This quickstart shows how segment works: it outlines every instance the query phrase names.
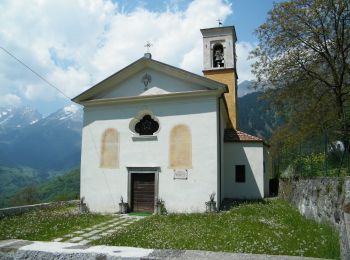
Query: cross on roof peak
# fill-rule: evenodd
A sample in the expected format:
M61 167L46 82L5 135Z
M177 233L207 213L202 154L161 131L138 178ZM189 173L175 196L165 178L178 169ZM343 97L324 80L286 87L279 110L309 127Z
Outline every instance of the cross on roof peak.
M220 18L216 20L218 23L218 24L220 28L223 24Z
M145 48L146 46L147 52L148 54L150 51L150 47L154 45L152 44L151 44L148 40L144 46Z

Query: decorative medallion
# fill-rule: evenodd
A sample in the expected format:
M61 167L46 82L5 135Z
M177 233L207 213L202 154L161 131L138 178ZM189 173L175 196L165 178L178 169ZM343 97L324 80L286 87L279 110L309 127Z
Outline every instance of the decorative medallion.
M141 82L143 83L145 87L144 89L145 91L149 88L147 88L148 84L152 81L152 77L148 74L146 73L142 78Z
M159 123L153 119L150 115L145 115L135 126L135 132L136 132L140 135L153 135L159 128Z

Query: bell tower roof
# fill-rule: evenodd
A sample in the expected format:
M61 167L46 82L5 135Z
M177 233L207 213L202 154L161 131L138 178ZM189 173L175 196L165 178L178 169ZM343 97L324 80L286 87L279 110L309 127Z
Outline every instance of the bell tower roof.
M216 36L223 35L232 35L234 39L234 43L235 41L236 43L237 39L235 28L234 26L219 26L221 27L216 27L201 29L200 30L202 34L203 38Z

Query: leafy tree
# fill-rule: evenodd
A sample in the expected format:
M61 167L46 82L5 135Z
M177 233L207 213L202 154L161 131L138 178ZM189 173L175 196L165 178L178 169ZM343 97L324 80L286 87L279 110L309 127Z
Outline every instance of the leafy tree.
M266 95L281 114L286 122L275 136L275 143L287 139L292 143L326 132L333 134L334 138L341 139L346 145L346 149L349 153L350 107L350 2L346 0L290 0L290 1L274 4L273 8L269 13L266 22L257 29L259 44L251 56L257 60L253 65L253 72L257 78L256 86L266 90Z
M37 188L34 186L29 186L18 192L11 198L10 202L11 206L29 205L38 203L39 201L39 196Z

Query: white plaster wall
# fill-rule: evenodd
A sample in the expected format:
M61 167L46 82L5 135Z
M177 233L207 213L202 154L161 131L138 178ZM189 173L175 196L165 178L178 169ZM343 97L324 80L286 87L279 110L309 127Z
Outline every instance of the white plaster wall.
M264 158L263 145L261 142L233 142L231 143L224 143L224 152L225 160L223 184L223 190L224 198L245 199L259 199L264 197L264 183L263 162ZM235 165L245 165L246 177L246 183L235 183Z
M128 174L127 167L159 166L161 170L159 174L159 197L164 200L169 212L196 212L205 210L205 201L208 201L210 192L217 192L217 140L216 97L212 96L208 97L196 97L169 100L165 101L148 101L115 105L87 107L84 111L84 121L82 147L81 174L81 196L85 197L88 205L93 212L114 212L118 210L118 204L121 196L128 200L127 196ZM169 138L171 128L178 124L186 124L190 127L192 136L192 158L193 168L189 169L188 180L174 180L173 169L168 169ZM150 110L160 121L160 130L157 136L157 140L151 141L136 141L132 139L133 134L129 129L129 124L133 117L143 110ZM102 132L108 128L115 128L119 131L120 145L119 169L103 169L99 168L101 141Z
M118 84L118 86L104 93L100 94L97 98L105 98L122 97L139 96L145 93L144 89L145 87L142 81L142 78L146 73L150 75L152 79L150 83L147 86L148 89L158 89L154 92L165 93L186 92L190 91L203 90L207 89L189 82L184 79L178 79L157 71L153 69L148 68L141 71L132 76L126 80Z

